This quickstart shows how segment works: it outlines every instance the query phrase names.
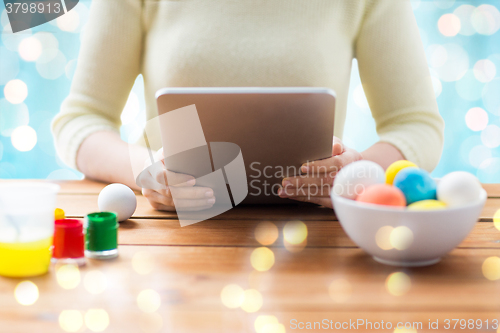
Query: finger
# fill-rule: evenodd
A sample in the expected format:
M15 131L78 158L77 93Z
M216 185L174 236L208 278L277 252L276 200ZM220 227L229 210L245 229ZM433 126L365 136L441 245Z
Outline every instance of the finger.
M165 206L165 205L154 202L150 202L151 206L156 210L163 211L175 211L175 207L173 206Z
M303 202L309 202L323 206L331 208L333 208L333 205L330 198L328 197L294 197L292 198L288 198L290 199Z
M320 175L304 175L284 178L282 182L282 187L292 187L297 188L311 186L323 186L332 185L334 180L335 175L327 174L322 174Z
M206 209L212 207L215 203L216 200L214 196L213 198L205 199L194 199L196 200L188 199L175 199L174 197L174 205L177 211L186 211L197 210Z
M339 155L330 157L325 159L309 162L302 165L301 170L304 173L310 174L314 174L329 173L330 175L334 175L344 166L350 163L357 161L361 159L361 155L356 151L352 149L345 147L345 151Z
M342 166L343 157L342 156L346 153L342 153L341 155L334 156L327 158L306 163L301 166L301 172L305 174L312 175L328 174L333 177L339 171Z
M334 137L333 140L332 152L332 156L334 156L342 154L345 150L345 148L342 142L338 137Z
M196 182L195 178L190 175L179 173L168 170L163 169L155 174L155 178L157 182L164 185L175 186L194 186Z
M148 194L144 194L145 196L151 204L156 203L166 206L169 206L174 207L174 202L171 196L169 195L164 195L156 191L155 191L150 192L146 193Z
M170 193L174 200L181 199L192 199L190 200L199 199L208 199L214 197L214 191L207 187L202 187L194 186L192 187L170 187Z

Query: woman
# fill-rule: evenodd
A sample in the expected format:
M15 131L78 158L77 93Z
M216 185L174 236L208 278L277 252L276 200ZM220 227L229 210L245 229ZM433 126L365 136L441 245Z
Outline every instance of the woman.
M439 114L421 41L409 0L263 0L251 1L219 0L214 1L192 0L93 0L89 21L85 30L78 64L70 93L53 123L53 130L58 151L64 161L84 173L87 177L108 182L120 182L136 188L132 169L141 167L147 156L147 150L139 144L131 147L131 158L137 165L130 165L128 144L119 137L120 115L136 77L140 74L144 76L147 119L157 116L154 93L162 87L205 86L318 86L332 88L337 94L334 134L342 139L352 59L357 58L362 82L377 128L380 141L361 153L345 147L339 139L335 140L331 158L313 164L339 168L356 160L365 159L375 161L385 168L396 160L407 159L430 171L437 165L443 146L443 122ZM173 175L186 183L182 186L161 190L142 189L154 208L162 210L185 209L202 209L213 204L210 189L193 186L190 175ZM303 170L308 176L284 180L281 196L332 207L326 190L304 195L293 190L300 185L316 186L333 183L332 175L316 172L312 165L304 165ZM149 138L152 147L161 148L159 133L154 139ZM177 191L177 199L175 208L171 191Z

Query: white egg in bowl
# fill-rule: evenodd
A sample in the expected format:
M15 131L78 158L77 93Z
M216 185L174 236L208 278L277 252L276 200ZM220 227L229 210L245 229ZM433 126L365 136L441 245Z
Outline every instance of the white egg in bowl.
M393 207L363 203L342 197L332 192L331 197L336 215L345 232L357 245L373 257L378 262L389 265L407 267L414 267L431 265L440 261L442 257L461 243L471 231L476 223L486 202L487 192L482 188L478 200L462 206L438 210L420 211L410 211L403 207Z

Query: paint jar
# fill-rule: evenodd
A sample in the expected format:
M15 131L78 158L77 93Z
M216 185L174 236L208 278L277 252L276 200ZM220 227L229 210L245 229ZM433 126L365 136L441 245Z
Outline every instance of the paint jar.
M52 240L54 231L54 214L57 192L61 189L58 185L49 183L23 182L8 182L0 184L0 275L10 277L24 277L41 275L47 272L50 264Z
M80 220L74 219L61 219L55 221L55 227L53 243L52 260L53 263L68 264L74 264L81 266L85 264L84 247L84 241L83 224Z
M99 212L97 213L92 213L87 215L85 222L85 256L89 258L100 259L111 259L118 256L117 242L118 226L117 215L113 212Z

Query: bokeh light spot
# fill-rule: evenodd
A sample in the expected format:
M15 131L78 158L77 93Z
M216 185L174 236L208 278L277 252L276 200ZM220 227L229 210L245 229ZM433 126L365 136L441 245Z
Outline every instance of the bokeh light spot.
M500 279L500 258L496 256L492 256L485 259L482 265L482 272L485 278L492 281Z
M439 63L437 64L443 64L440 66L433 66L438 76L442 81L449 82L456 81L462 78L466 73L469 68L469 57L467 51L464 50L462 46L452 43L447 44L442 45L447 52L443 53L439 46L433 54L432 58L439 57L434 61ZM434 54L439 51L438 55ZM444 53L447 56L444 57ZM431 61L431 66L433 63Z
M394 228L391 226L382 226L377 232L375 236L376 243L378 247L384 250L389 250L393 249L393 247L390 241L390 236Z
M4 88L4 95L6 100L13 104L19 104L24 102L28 95L28 88L26 84L22 80L17 79L7 82Z
M483 145L478 145L474 147L470 150L469 157L469 162L473 167L478 168L479 168L482 163L486 160L492 157L492 153L491 150Z
M37 136L35 130L29 126L20 126L13 130L11 134L11 141L13 146L18 150L23 152L30 151L36 145L37 141Z
M42 45L40 41L36 38L32 36L27 38L23 39L19 45L18 51L21 58L26 61L30 62L35 61L39 58L42 53Z
M261 247L253 250L250 259L252 267L256 270L262 272L267 271L274 265L275 259L273 251L266 247Z
M446 48L442 45L432 44L427 47L426 50L427 59L429 64L433 69L438 68L442 66L447 62L448 56Z
M36 62L36 68L41 77L51 80L55 80L65 73L65 70L67 61L65 56L60 50L56 49L46 49L41 55Z
M308 233L307 226L301 221L291 221L286 223L283 230L284 239L290 244L297 245L303 242L307 237Z
M475 7L471 5L467 4L465 4L456 8L453 13L454 14L460 19L461 27L459 32L461 35L470 36L476 33L476 31L472 25L471 18L472 14L475 9Z
M109 318L108 314L105 310L101 309L89 309L85 314L84 320L86 325L91 331L96 332L101 332L105 330L109 325Z
M63 31L70 32L75 32L79 26L80 22L80 18L78 13L76 10L72 10L61 16L57 18L56 22L58 27Z
M228 307L229 308L236 308L240 307L244 300L244 291L239 285L233 284L229 284L231 285L227 285L222 289L221 294L221 300L224 306Z
M465 121L468 128L474 131L480 131L486 128L486 127L488 123L489 119L488 115L486 111L479 107L476 107L469 109L465 117Z
M490 60L488 59L484 59L477 61L473 69L474 76L475 76L477 80L484 83L489 82L495 78L496 74L496 67L494 63Z
M77 287L80 282L80 272L78 266L74 264L67 264L56 267L56 278L59 285L64 289L73 289Z
M74 310L63 310L60 314L58 319L60 328L66 332L76 332L80 330L82 328L83 324L83 317L80 311Z
M242 310L243 310L248 313L251 313L256 312L262 307L263 303L262 294L261 296L260 292L254 289L249 289L244 291L243 296L243 301L241 305Z
M135 253L133 257L132 258L132 266L135 272L139 274L144 275L148 274L152 272L155 266L155 263L152 256L149 252L145 251L141 251L136 253Z
M260 222L257 226L255 230L255 238L260 244L265 245L270 245L274 243L277 239L279 236L279 232L277 227L274 223L266 221L262 222Z
M386 290L392 295L397 296L401 296L405 294L410 290L411 286L411 281L408 275L403 272L396 272L391 274L387 277L385 285L386 285Z
M96 295L101 293L104 292L107 287L108 283L107 279L105 274L98 270L91 270L93 271L88 271L85 275L83 283L86 290L90 293Z
M496 229L500 230L500 209L498 209L495 213L493 219L494 225Z
M142 311L147 313L154 312L161 306L161 298L159 294L155 291L151 289L147 289L140 292L137 298L137 302L138 306Z
M405 250L409 248L413 242L413 238L414 239L412 230L405 226L398 226L391 231L390 238L390 242L393 247L398 250Z
M497 32L500 27L500 13L496 7L492 5L487 4L483 4L474 9L471 18L472 25L479 34L487 35L491 35Z
M328 288L329 294L333 301L337 303L345 303L351 297L352 291L352 287L350 283L346 279L342 278L335 279L337 280L332 281Z
M14 295L16 300L19 304L27 306L35 303L38 299L39 295L39 291L37 286L33 282L29 281L23 281L18 283L14 291Z
M460 20L456 15L452 14L448 13L450 14L445 14L440 17L438 21L438 29L440 33L447 37L451 37L456 36L459 32L461 28L461 24Z

